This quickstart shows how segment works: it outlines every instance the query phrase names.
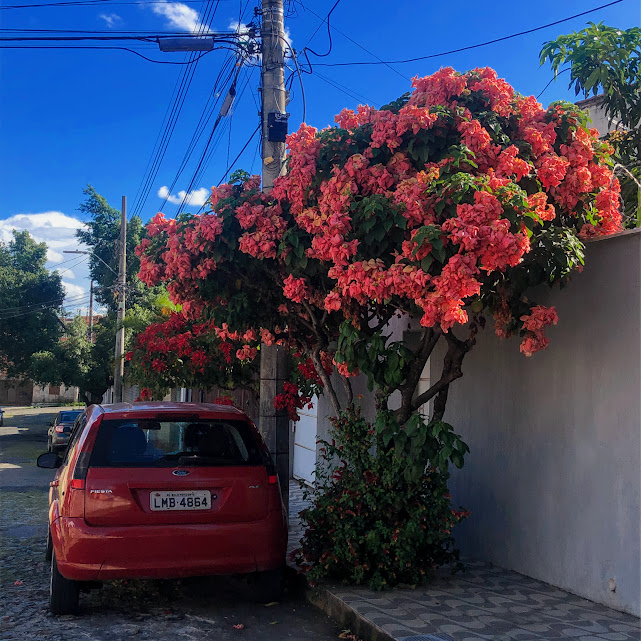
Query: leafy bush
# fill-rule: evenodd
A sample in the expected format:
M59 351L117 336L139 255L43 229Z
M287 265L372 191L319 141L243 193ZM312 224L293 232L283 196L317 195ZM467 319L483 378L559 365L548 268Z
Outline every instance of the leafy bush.
M306 498L311 498L312 505L300 513L306 529L299 549L293 555L311 580L329 577L351 583L366 584L375 589L382 589L402 583L419 584L433 568L459 560L451 533L454 526L470 513L452 508L447 487L448 473L448 459L424 468L422 475L405 474L409 461L394 448L386 448L380 431L365 421L358 410L351 409L343 412L333 421L332 442L320 441L323 462L317 466L315 488L305 490ZM427 435L416 459L430 451L437 457L447 446L458 455L468 450L446 423L426 424L421 421L421 430ZM446 441L454 443L454 447L444 445Z

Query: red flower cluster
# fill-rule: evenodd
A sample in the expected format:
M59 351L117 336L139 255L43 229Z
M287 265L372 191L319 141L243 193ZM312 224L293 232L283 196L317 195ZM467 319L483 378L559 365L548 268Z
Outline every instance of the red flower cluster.
M291 421L299 421L298 409L301 409L310 403L311 399L301 394L299 387L295 384L290 382L284 382L284 391L274 396L274 405L275 409L286 410Z
M202 286L215 281L217 269L235 243L242 254L276 261L275 271L282 284L281 314L310 321L303 304L352 319L356 307L393 304L400 310L420 311L423 326L440 326L444 331L468 321L468 305L482 294L482 283L493 275L506 274L526 260L538 236L553 226L565 226L584 236L608 234L620 230L619 185L608 165L608 146L580 123L580 116L571 106L555 105L545 111L534 98L520 96L490 68L476 69L462 75L447 67L430 76L413 79L413 93L396 109L376 109L361 105L356 111L344 110L335 118L340 127L319 132L305 124L288 138L287 174L277 179L269 196L259 191L259 177L252 177L241 186L228 184L212 190L213 212L180 223L157 215L149 225L149 236L137 250L141 258L141 279L150 284L166 281L173 300L184 304L192 317L203 311ZM226 357L249 361L256 356L257 341L223 332L218 334ZM546 323L529 328L523 352L528 356L548 344L541 334ZM381 243L380 226L386 237L393 232L396 245L380 256L365 230L374 228ZM514 322L509 307L498 305L496 328L500 335ZM281 340L271 331L256 326L256 335L269 344ZM313 261L314 276L306 277L299 261ZM186 348L177 338L172 346L178 353ZM540 312L532 311L531 317L539 320Z

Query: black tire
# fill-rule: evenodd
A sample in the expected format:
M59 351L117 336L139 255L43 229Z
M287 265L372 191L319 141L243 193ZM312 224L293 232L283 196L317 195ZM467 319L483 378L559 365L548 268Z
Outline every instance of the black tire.
M75 581L69 580L62 576L59 571L57 565L54 550L51 560L51 572L50 589L49 608L52 614L57 615L74 614L78 611L79 599L79 583Z
M284 588L284 581L285 575L284 568L276 568L276 569L255 573L253 582L254 598L259 603L268 603L279 600L282 596Z
M45 555L44 557L46 561L52 561L53 547L50 529L47 530L46 542Z

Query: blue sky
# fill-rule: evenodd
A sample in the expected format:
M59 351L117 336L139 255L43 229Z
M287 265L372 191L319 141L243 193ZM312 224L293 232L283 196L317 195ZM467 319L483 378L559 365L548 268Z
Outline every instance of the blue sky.
M7 239L12 228L28 228L38 238L50 243L50 266L74 257L62 256L63 249L78 249L72 233L82 223L77 207L83 199L82 188L89 183L119 209L121 196L128 195L130 213L141 201L140 194L149 194L140 215L147 221L164 202L157 192L171 185L228 52L215 51L200 59L164 158L149 189L141 191L141 184L182 66L150 63L124 51L1 49L0 54L0 160L0 239ZM627 0L584 17L514 39L464 52L408 64L334 67L321 64L377 60L349 38L383 60L397 60L441 52L527 30L605 4L606 0L544 0L528 3L501 0L489 3L466 0L451 2L369 1L342 0L332 14L332 46L330 55L319 59L310 54L314 73L303 75L307 122L320 128L333 123L333 116L344 107L354 107L362 101L381 106L407 90L413 75L426 75L445 65L461 70L491 65L521 93L538 95L552 77L548 67L539 68L538 54L544 41L583 27L589 19L625 29L640 24L639 0ZM0 8L0 35L7 36L12 29L127 31L190 31L199 21L207 2L146 2L129 0L107 0L80 5L7 10ZM240 71L237 101L217 140L218 144L199 181L194 184L194 205L185 210L196 211L211 186L219 181L257 125L258 68ZM302 50L336 0L306 0L286 3L289 9L285 24L295 49ZM213 30L228 30L233 23L251 21L254 4L243 0L221 0L208 24ZM88 284L85 263L75 260L61 266L71 308L84 307ZM169 200L189 186L210 130L200 139ZM296 78L289 103L290 132L302 121L302 94ZM545 104L557 99L574 99L564 75L539 98ZM257 136L236 165L259 174L260 165ZM329 49L327 27L322 26L308 46L319 54ZM162 53L149 43L143 53L164 62L184 60L186 54ZM52 2L57 0L2 0L0 6ZM179 205L167 201L163 211L174 217Z

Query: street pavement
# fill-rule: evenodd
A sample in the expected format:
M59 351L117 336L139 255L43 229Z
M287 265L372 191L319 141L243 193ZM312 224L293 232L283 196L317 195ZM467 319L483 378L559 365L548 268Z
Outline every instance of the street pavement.
M58 409L6 408L4 427L0 428L0 641L64 641L71 639L114 641L126 638L161 641L216 639L222 641L248 639L259 641L280 641L287 639L305 641L326 641L338 638L341 629L317 609L304 602L293 585L279 603L262 605L254 603L243 582L223 578L176 581L120 581L106 583L102 589L81 595L81 613L77 616L52 617L47 611L49 564L43 559L46 530L48 484L53 475L52 471L36 468L35 461L38 454L46 450L47 423L53 419Z

